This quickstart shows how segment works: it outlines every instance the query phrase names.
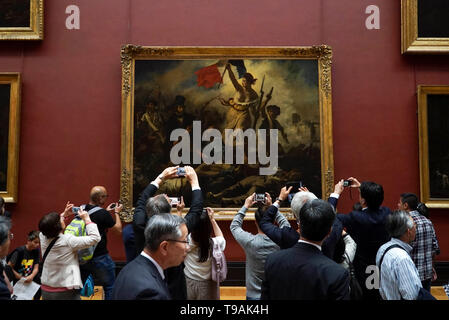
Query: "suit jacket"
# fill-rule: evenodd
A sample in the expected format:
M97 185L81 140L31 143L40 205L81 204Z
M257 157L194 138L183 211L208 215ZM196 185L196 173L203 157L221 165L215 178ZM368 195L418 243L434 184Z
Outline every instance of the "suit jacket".
M157 191L157 187L150 183L144 190L140 196L133 217L133 225L136 250L136 254L140 255L145 243L144 232L148 219L146 212L146 204L149 198L155 195ZM184 264L183 263L179 266L168 268L164 271L168 284L171 295L174 300L187 300L187 294L184 270ZM189 234L198 224L200 215L201 215L203 207L203 196L201 190L194 190L192 193L192 199L189 211L184 218L186 220L186 224Z
M276 206L271 205L263 215L259 223L261 230L274 242L282 249L290 248L298 242L300 235L294 228L286 227L281 228L273 224L274 218L278 210ZM323 254L327 256L328 258L333 259L336 245L338 241L342 236L343 226L339 220L335 219L331 232L327 238L323 241L322 248ZM334 198L329 198L328 201L332 206L335 206Z
M290 300L294 299L303 300L349 300L349 275L348 271L324 255L319 249L312 245L305 243L297 243L291 248L279 251L269 255L265 265L265 279L262 283L262 299L271 300Z
M122 269L116 279L112 295L112 300L170 300L171 298L167 285L161 276L155 265L147 258L141 255L139 255Z

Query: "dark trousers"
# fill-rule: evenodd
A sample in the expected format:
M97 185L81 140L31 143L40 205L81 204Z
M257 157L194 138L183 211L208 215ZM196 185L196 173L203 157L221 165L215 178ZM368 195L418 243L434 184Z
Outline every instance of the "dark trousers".
M423 288L430 292L431 290L431 279L429 279L421 281L422 285Z

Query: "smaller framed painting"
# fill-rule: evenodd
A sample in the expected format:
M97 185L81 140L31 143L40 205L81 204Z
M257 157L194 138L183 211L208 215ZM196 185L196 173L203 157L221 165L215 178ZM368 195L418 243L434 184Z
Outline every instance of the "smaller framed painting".
M447 129L449 125L449 86L424 86L418 86L418 112L419 134L421 199L428 207L439 208L449 208L449 132Z
M43 23L44 19L43 12L43 0L0 0L0 40L43 40L44 36L43 31L44 30Z
M17 202L18 186L19 143L20 123L20 108L21 78L20 73L0 73L0 114L2 115L0 118L0 195L4 198L6 202Z

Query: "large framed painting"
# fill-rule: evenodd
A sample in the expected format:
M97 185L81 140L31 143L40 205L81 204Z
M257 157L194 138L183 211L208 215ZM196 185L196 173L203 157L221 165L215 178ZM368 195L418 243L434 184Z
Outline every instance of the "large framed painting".
M445 0L401 0L401 13L402 17L401 24L401 47L402 53L422 53L445 54L449 53L449 1Z
M282 187L288 183L305 186L319 197L330 195L333 189L333 161L331 95L331 48L327 46L299 47L150 47L126 45L121 49L122 75L121 199L124 204L123 219L129 222L132 218L132 209L143 189L166 167L176 165L189 165L196 169L204 196L204 205L214 208L220 219L231 219L250 194L269 192L274 201ZM177 178L165 182L158 191L172 197L187 196L184 201L189 205L189 186L185 179ZM289 203L285 203L283 210L288 214Z
M19 73L0 73L0 114L2 115L0 118L0 195L8 202L17 202L18 186L19 143L20 123L20 107L21 85L21 77Z
M420 171L421 201L425 203L428 207L439 208L449 208L449 133L447 128L449 127L449 86L423 86L418 86L418 112L419 134L420 160Z
M44 25L43 27L44 15L43 0L0 0L0 40L42 40L44 37Z

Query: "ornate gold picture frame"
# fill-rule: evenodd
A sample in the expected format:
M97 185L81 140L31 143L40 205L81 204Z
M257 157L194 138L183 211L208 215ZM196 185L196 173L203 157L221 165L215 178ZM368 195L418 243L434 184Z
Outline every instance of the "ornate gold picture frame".
M420 173L421 201L431 208L449 208L449 134L447 129L449 125L449 86L428 86L420 85L418 88L418 113L419 135Z
M19 145L20 123L21 78L20 73L0 73L0 114L2 115L0 118L0 195L8 202L17 202L18 190Z
M44 0L2 0L0 3L0 40L44 40Z
M181 128L194 139L196 126L200 125L203 133L207 128L223 133L227 129L239 129L257 132L257 144L246 140L243 162L237 162L237 154L231 164L225 161L206 164L203 156L200 163L181 163L193 166L198 174L206 205L212 207L218 214L218 219L232 219L236 212L243 204L246 197L254 192L258 193L269 192L274 201L283 185L290 181L300 182L319 197L327 197L334 188L331 95L331 69L332 51L329 46L293 47L149 47L130 45L124 45L121 50L122 76L121 197L124 207L122 219L132 221L132 209L141 191L167 166L174 165L171 152L179 141L170 139L174 129ZM261 135L268 134L272 128L278 129L277 150L278 160L274 174L261 174L262 162L250 163L250 147L260 148ZM182 178L174 180L159 190L169 196L189 195L189 187ZM248 100L241 103L239 93L244 85L251 87ZM204 139L198 153L205 154ZM290 212L288 204L282 210L286 215ZM195 159L195 149L188 159ZM269 142L264 145L267 156ZM185 199L187 207L190 199Z
M442 23L446 26L449 19L449 13L447 10L447 1L439 3L445 7L439 8L437 3L433 0L401 0L401 53L426 54L445 54L449 53L449 35L443 35L439 32L434 30L438 27L427 25L437 23L441 20L445 21ZM421 4L431 5L434 12L428 12L422 13L420 7L419 1L426 1ZM436 14L445 16L437 19ZM422 22L418 21L422 18ZM428 26L430 30L426 30ZM445 34L449 31L444 31Z

